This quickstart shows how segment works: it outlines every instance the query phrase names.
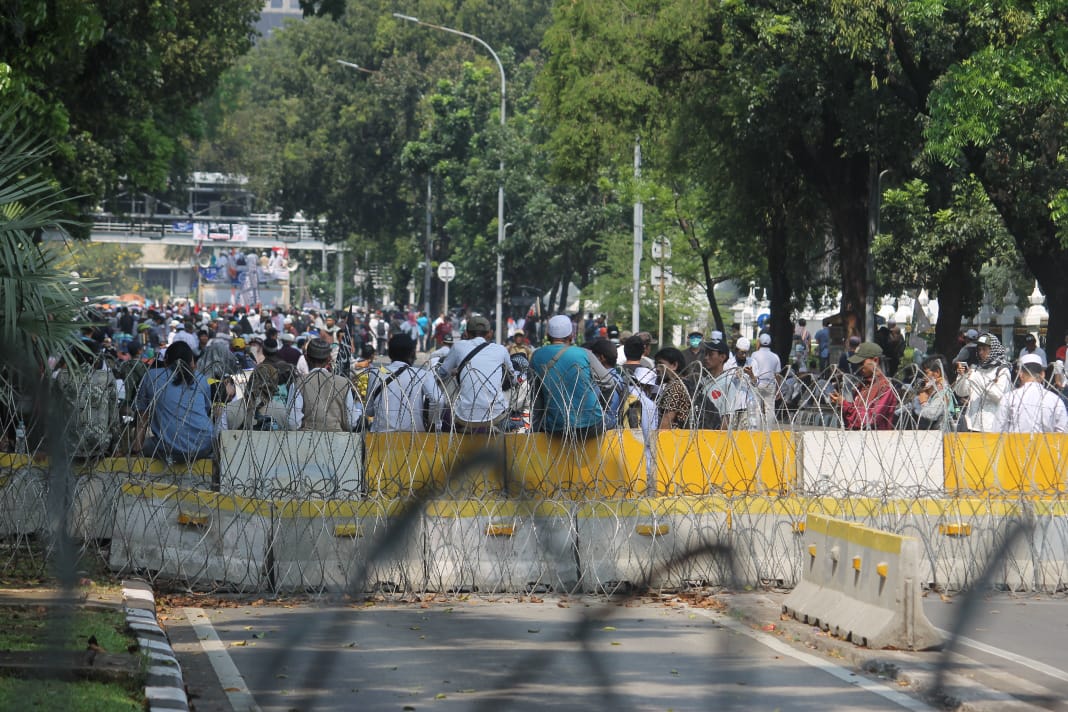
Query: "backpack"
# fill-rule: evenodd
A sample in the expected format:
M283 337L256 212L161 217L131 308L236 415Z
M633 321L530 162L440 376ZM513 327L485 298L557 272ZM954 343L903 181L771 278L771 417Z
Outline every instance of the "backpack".
M623 426L629 428L640 428L642 424L642 416L643 408L640 396L632 392L631 387L643 391L645 387L637 382L634 376L637 366L636 364L623 364L622 369L623 379L627 387L626 394L621 400L618 422Z
M379 320L376 326L376 333L377 337L382 338L387 335L387 330L388 326L384 318Z
M86 457L107 452L117 431L118 419L117 387L115 376L109 371L94 369L71 372L65 369L60 375L59 381L63 394L70 406L66 440L72 455L76 457Z

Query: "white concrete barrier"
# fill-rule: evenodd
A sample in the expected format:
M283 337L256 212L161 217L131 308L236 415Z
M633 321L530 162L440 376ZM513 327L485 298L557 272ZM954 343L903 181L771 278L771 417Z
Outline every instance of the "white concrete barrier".
M576 514L577 553L580 570L580 586L584 591L608 593L625 592L646 586L653 589L680 585L682 580L673 580L671 565L680 549L677 521L670 516L671 508L662 506L664 500L650 499L588 502L578 507Z
M806 431L799 433L801 442L799 459L803 491L813 494L823 494L902 497L911 495L928 496L944 491L943 454L943 435L937 431Z
M153 578L177 579L199 589L229 586L245 590L266 589L266 554L271 524L271 503L260 500L225 496L203 490L181 490L177 487L128 482L122 485L116 508L115 530L111 546L110 565L113 570L143 572Z
M784 610L798 619L821 627L857 644L873 648L925 649L938 644L941 639L922 610L918 544L916 540L829 517L809 514L806 519L802 579L784 602Z
M503 500L443 500L428 503L425 514L427 541L427 566L430 588L437 591L524 592L542 592L574 589L577 577L570 511L565 503Z
M283 431L265 432L228 430L219 434L220 466L220 491L247 497L301 499L356 499L364 494L363 445L360 434L336 432L298 431Z
M376 501L276 502L270 558L275 585L282 590L346 592L357 594L375 590L421 591L426 589L425 542L422 512L414 512L410 519L402 520L403 507L416 505L400 500L374 500Z
M46 471L30 463L28 457L23 463L11 463L18 466L0 475L0 536L22 536L45 533L48 529L48 481Z

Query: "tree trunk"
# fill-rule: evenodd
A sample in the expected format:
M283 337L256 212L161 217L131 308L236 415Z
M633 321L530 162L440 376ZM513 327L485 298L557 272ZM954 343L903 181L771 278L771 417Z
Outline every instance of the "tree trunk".
M839 253L839 268L842 294L841 311L844 317L847 337L855 330L863 335L866 308L868 255L869 251L869 211L872 193L872 162L867 154L843 156L832 132L816 145L809 145L799 138L794 143L792 151L795 161L802 173L817 191L830 216L832 233Z
M788 249L788 233L785 221L785 216L777 215L769 227L765 242L767 253L770 284L768 299L770 310L769 329L772 339L772 348L779 356L784 365L789 362L793 331L791 316L792 287L789 280L787 271Z
M935 327L934 352L945 356L951 361L959 351L958 338L962 320L966 281L975 277L967 268L965 260L951 254L949 258L947 267L942 274L937 293L939 312Z

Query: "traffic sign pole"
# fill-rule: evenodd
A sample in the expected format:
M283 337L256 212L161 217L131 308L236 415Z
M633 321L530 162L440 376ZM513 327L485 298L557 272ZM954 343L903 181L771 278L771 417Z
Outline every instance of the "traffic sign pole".
M438 266L437 273L439 278L444 284L444 301L443 311L448 317L449 289L449 283L455 278L456 272L455 266L450 261L443 261Z

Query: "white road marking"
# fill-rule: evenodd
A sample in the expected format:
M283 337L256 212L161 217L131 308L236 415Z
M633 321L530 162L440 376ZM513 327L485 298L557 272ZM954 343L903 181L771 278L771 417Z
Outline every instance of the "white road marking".
M260 709L237 668L202 608L183 608L185 614L196 634L202 648L208 657L223 688L235 712L260 712Z
M735 632L741 633L781 654L791 657L805 664L823 671L840 680L856 686L913 712L935 712L933 708L909 696L868 679L862 675L832 663L817 656L798 650L770 635L756 631L734 620L703 609L693 609L698 613Z
M957 639L963 644L983 652L1012 662L1064 682L1068 682L1068 672L1051 666L1036 660L1025 657L1009 651L994 647L973 639L961 636ZM948 640L951 634L945 630L936 629Z

